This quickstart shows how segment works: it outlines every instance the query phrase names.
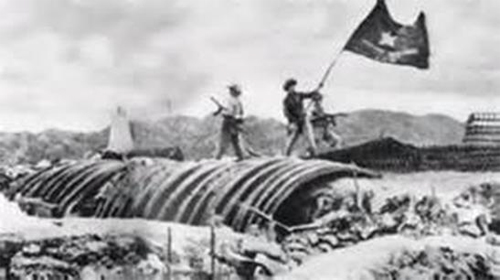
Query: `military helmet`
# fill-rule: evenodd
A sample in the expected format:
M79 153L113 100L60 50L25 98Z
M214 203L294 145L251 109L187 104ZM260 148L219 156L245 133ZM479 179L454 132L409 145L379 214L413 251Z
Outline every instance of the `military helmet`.
M297 84L297 80L293 78L288 78L290 79L287 79L283 85L283 90L287 91L291 86L293 86Z

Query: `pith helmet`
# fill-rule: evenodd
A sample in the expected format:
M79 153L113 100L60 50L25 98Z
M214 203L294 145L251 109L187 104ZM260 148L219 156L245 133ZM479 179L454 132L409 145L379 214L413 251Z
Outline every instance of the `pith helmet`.
M283 85L283 90L287 91L290 87L295 85L297 84L297 80L293 78L289 78L291 79L287 79Z
M237 84L232 84L228 86L228 89L233 92L241 93L241 87Z

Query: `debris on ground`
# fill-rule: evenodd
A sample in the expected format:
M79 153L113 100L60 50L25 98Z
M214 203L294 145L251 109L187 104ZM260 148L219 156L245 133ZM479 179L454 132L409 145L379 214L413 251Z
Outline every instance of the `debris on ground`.
M397 235L379 237L359 244L355 246L339 249L328 253L315 256L307 260L304 264L288 273L277 276L275 279L282 280L327 280L364 279L368 280L393 279L498 279L500 275L499 265L500 247L490 245L479 239L462 236L432 236L419 239ZM441 278L432 277L437 276Z
M80 236L65 237L23 242L19 251L15 253L10 260L10 274L21 279L27 279L30 275L45 276L50 279L66 276L71 279L90 279L82 277L90 272L88 267L92 267L96 276L121 275L125 278L132 274L141 274L141 279L152 279L147 277L151 275L164 275L166 270L161 261L152 261L159 255L143 240L137 236L107 235L102 237L97 235L84 235ZM150 270L144 270L146 266Z
M259 236L237 233L220 223L212 226L194 226L139 219L95 219L81 218L45 219L26 216L14 202L10 202L1 196L3 200L0 206L3 213L10 214L14 221L4 216L0 222L0 271L8 268L10 275L22 277L36 273L40 277L45 275L56 277L65 275L71 279L99 279L99 275L121 279L127 275L131 277L126 279L167 279L169 273L185 277L207 277L213 273L220 276L249 277L259 273L268 276L289 271L287 257L279 244ZM160 269L159 263L165 268Z
M322 216L309 224L292 227L293 232L284 238L283 246L294 262L300 264L313 256L353 245L377 237L389 235L400 235L419 239L429 236L452 235L469 236L475 238L491 235L489 228L493 221L490 214L492 204L488 197L477 195L469 200L471 189L476 193L484 195L485 191L478 191L476 187L471 187L459 195L450 203L444 202L435 195L425 195L419 198L405 194L385 198L385 202L378 207L364 206L357 202L356 198L351 196L344 196L343 200L336 210ZM484 189L487 184L481 184L479 188ZM370 211L365 210L370 207ZM496 238L500 242L500 238Z

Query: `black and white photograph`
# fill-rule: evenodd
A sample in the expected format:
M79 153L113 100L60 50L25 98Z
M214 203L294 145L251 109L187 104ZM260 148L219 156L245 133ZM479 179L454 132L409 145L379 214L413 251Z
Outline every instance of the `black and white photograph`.
M446 280L500 280L500 0L0 0L0 280Z

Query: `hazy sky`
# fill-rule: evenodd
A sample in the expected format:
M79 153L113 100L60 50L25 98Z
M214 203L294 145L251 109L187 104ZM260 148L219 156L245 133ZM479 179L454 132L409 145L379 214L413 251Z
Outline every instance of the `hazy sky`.
M282 119L281 101L284 96L280 86L285 78L293 76L300 80L299 88L306 89L315 86L329 62L373 6L376 0L71 0L0 0L0 130L38 130L51 127L79 130L100 129L108 123L111 110L119 104L127 108L133 118L156 118L166 114L170 98L176 112L204 116L214 109L208 98L212 95L224 96L226 83L239 82L245 91L244 101L247 113ZM378 63L350 53L343 54L324 91L328 109L344 111L366 108L390 109L418 114L445 113L462 120L473 110L500 110L500 0L386 0L387 4L395 19L403 23L412 23L421 9L426 12L432 53L430 69L426 71Z

